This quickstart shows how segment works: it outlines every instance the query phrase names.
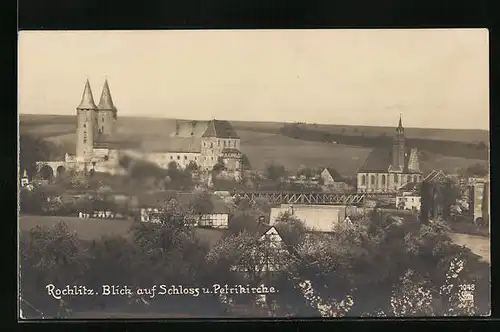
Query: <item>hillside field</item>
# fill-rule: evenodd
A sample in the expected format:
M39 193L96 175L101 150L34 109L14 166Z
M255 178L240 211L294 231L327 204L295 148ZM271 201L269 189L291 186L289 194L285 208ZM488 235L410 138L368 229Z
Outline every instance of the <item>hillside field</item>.
M288 171L296 171L300 166L315 167L334 167L344 176L353 176L372 149L353 146L331 144L320 142L310 142L283 136L279 131L283 123L263 122L252 122L230 121L241 138L241 149L248 157L253 168L262 169L270 162L282 163ZM76 117L67 115L36 115L20 114L19 134L31 134L58 143L66 153L75 153L75 141ZM169 136L175 129L175 119L130 117L119 117L117 134L121 139L126 140L149 142L160 142L168 140ZM488 132L479 130L422 129L416 128L405 128L405 135L410 138L424 138L473 142L483 141L488 142ZM437 155L430 155L422 163L422 170L426 172L436 168L454 172L458 169L484 161L476 159L470 159ZM356 133L363 132L368 136L375 136L385 133L391 136L395 128L383 127L349 126L331 125L310 125L316 128L329 130L333 132Z

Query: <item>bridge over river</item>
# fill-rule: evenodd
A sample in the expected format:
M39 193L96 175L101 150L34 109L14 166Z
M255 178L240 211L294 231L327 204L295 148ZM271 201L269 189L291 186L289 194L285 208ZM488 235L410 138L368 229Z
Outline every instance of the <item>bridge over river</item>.
M334 193L314 192L310 193L278 191L237 191L230 193L234 198L247 199L254 202L257 199L263 198L273 203L280 204L304 204L327 205L362 205L366 200L389 199L394 198L396 194L386 193Z

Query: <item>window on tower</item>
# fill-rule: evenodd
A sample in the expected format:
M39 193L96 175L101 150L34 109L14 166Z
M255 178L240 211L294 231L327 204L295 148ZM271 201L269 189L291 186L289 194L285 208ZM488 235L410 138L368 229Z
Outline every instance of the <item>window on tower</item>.
M86 124L84 122L83 127L86 128Z

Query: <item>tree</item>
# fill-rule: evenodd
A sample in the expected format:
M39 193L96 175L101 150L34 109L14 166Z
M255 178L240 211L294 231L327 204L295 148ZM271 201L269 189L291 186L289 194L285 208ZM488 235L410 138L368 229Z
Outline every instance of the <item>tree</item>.
M441 185L441 191L442 199L441 201L442 205L443 217L446 221L451 215L451 207L455 204L457 200L460 196L460 191L451 180L446 180Z
M299 176L303 176L307 179L309 179L313 177L315 172L311 169L306 167L301 167L298 172L297 175Z
M424 224L428 223L431 206L433 204L431 194L431 188L429 182L425 181L423 181L421 185L420 193L421 199L420 217L420 221L423 225Z
M286 212L279 215L276 219L274 225L282 237L287 240L287 244L294 248L301 244L305 239L306 233L308 230L305 225L303 221L294 216L287 212Z
M489 173L488 165L486 164L476 163L476 164L469 166L465 171L465 175L471 177L483 177L488 175Z
M267 165L266 170L266 175L269 180L271 180L275 181L285 176L286 171L284 166L279 164L272 163Z
M193 161L190 161L186 168L186 170L193 171L197 171L199 168L197 164Z
M242 154L241 157L241 161L242 169L245 170L250 170L251 168L251 164L246 154Z
M51 228L38 226L28 232L21 235L20 244L21 288L20 286L21 296L24 300L38 308L43 308L42 311L48 316L57 316L59 308L59 301L51 297L47 296L47 291L46 286L51 284L56 286L77 284L86 269L86 264L87 254L81 242L75 233L69 231L67 224L60 222Z
M211 214L214 210L214 206L211 199L211 195L206 191L199 190L201 191L196 192L193 198L189 203L189 211L190 211L196 215L198 215Z
M27 172L29 177L33 177L36 173L36 161L47 161L63 158L63 152L60 147L52 143L41 138L30 135L20 134L19 146L20 150L19 158L21 174L25 169Z

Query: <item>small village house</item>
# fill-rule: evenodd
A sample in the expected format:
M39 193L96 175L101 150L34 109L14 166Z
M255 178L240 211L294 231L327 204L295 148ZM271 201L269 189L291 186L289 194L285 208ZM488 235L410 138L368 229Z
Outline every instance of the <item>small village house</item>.
M254 258L248 262L242 263L239 265L232 266L230 270L233 272L246 273L270 273L277 272L283 269L286 264L286 257L291 254L286 244L286 239L283 239L276 227L257 222L253 227L246 230L248 232L253 235L258 239L254 248L249 248L251 256Z
M420 193L421 183L419 182L409 182L400 188L396 196L396 201L395 201L397 209L403 210L420 211L421 205L421 197Z
M320 177L323 181L323 185L329 188L330 189L341 191L342 190L348 190L349 186L348 185L340 174L336 169L328 167L329 168L323 168L325 169L321 172Z
M173 199L177 199L182 206L187 207L194 197L194 195L190 193L184 193L180 194L170 191L159 191L139 197L138 207L139 213L139 220L142 222L160 222L160 218L166 203ZM196 226L201 227L225 229L228 229L229 216L231 212L231 208L219 197L215 195L211 195L210 198L213 208L212 213L199 215L195 218L196 222Z

